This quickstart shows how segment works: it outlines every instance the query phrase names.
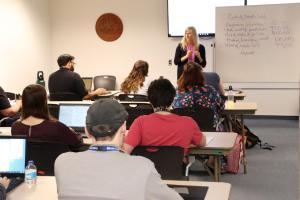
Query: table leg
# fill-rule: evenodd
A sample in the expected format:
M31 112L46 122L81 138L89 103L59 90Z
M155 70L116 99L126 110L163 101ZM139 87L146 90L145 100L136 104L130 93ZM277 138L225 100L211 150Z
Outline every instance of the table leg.
M243 153L242 157L242 161L244 168L244 174L247 174L247 165L246 154L245 139L246 138L245 135L244 122L243 115L241 115L241 119L242 131L242 151Z
M214 157L214 181L219 182L220 180L221 165L220 162L220 156L216 155Z

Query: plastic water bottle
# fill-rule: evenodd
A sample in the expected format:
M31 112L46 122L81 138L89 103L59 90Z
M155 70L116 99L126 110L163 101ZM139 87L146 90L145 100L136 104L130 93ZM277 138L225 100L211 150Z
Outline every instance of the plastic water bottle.
M227 99L228 102L227 103L229 107L233 107L234 105L234 90L233 92L232 87L230 84L228 92Z
M27 165L25 169L25 181L29 188L30 188L36 184L37 176L37 169L32 160L29 160Z

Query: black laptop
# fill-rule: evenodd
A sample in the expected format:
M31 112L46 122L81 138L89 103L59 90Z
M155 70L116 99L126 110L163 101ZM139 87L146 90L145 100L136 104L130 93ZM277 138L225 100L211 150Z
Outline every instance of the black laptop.
M204 200L207 192L208 191L208 187L206 186L184 186L168 184L168 186L172 188L177 192L178 192L181 197L185 200Z
M58 117L59 121L70 127L76 131L76 132L81 134L84 136L85 136L84 131L85 124L87 111L90 105L88 104L60 104L59 107L59 115Z
M7 192L9 192L19 185L24 182L25 171L26 161L26 138L21 136L0 136L0 174L2 177L5 176L12 180L11 181L7 189Z

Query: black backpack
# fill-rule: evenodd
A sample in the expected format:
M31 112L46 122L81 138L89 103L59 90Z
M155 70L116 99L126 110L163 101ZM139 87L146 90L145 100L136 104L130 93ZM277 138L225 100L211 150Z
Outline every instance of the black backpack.
M246 138L246 144L245 142L246 149L249 149L253 147L258 144L260 144L259 145L261 149L266 149L271 150L276 146L271 145L267 143L262 143L261 139L256 135L252 132L251 131L246 125L244 125L244 129ZM240 135L242 135L242 125L240 121L236 119L236 120L233 121L232 126L232 130Z

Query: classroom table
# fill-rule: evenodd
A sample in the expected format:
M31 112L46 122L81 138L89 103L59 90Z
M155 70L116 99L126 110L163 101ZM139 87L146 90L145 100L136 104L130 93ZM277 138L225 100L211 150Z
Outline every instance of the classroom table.
M209 141L207 143L204 147L191 147L189 153L189 155L210 155L214 157L214 180L218 182L220 179L221 166L221 162L220 160L221 156L226 155L233 149L237 135L237 133L231 132L203 132Z
M38 176L37 180L37 184L31 188L30 188L24 183L19 186L7 195L7 200L18 200L22 199L23 200L53 200L58 199L55 177L45 176ZM213 182L188 181L183 181L163 180L164 183L169 184L181 186L207 186L208 190L204 200L229 200L231 186L229 183Z
M209 143L205 144L207 145L203 147L191 147L189 153L191 155L210 155L214 157L214 180L218 182L220 179L220 172L221 167L220 158L222 155L226 155L233 149L237 134L232 132L203 132L203 134L207 137L211 139ZM88 138L83 138L85 144L92 144L92 140Z
M85 100L81 101L48 101L48 104L60 105L61 104L86 104L90 105L94 103L94 101L88 100ZM135 104L150 104L150 102L136 101L120 101L118 100L119 103Z
M204 147L191 147L190 150L190 155L210 155L214 157L214 180L219 182L220 178L220 170L221 168L220 163L220 158L222 155L226 155L233 149L235 141L237 134L232 132L203 132L204 135L211 139ZM0 127L0 136L3 135L11 135L11 128L9 127ZM92 144L92 140L89 138L83 138L83 140L84 144L88 144L88 145Z
M232 131L232 120L230 119L235 119L238 115L240 118L242 127L244 127L244 115L250 115L255 114L255 113L257 109L257 103L251 102L240 102L230 103L226 102L225 105L225 109L221 112L227 117L229 124L229 131ZM245 142L242 142L242 149L243 153L242 157L242 161L244 168L244 174L248 173L247 172L247 168L246 151ZM245 131L246 130L242 129L242 141L246 140L245 139Z

